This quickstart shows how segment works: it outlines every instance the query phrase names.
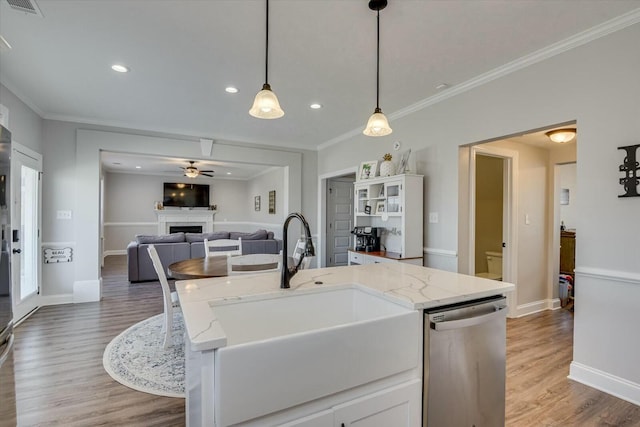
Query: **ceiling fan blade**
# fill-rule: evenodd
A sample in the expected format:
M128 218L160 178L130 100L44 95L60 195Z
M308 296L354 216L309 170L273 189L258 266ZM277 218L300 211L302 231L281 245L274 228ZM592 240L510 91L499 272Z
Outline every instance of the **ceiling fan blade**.
M216 171L212 170L200 170L200 172L205 172L212 173Z
M214 175L209 174L205 173L200 172L202 173L198 174L201 175L209 177L213 177Z

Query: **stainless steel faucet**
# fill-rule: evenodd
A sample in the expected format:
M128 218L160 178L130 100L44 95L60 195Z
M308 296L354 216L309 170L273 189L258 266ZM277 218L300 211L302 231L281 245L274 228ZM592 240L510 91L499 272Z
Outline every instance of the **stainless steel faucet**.
M299 213L290 213L285 220L283 228L283 241L281 281L280 288L285 289L290 288L290 280L297 272L305 256L315 256L315 250L312 241L309 225L303 215ZM288 262L288 227L289 223L293 218L297 218L302 222L304 229L306 241L304 251L301 256L296 265L289 267Z

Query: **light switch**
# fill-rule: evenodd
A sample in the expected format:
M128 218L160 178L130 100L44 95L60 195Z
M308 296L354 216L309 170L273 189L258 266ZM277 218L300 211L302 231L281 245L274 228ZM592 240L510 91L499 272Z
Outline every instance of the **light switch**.
M525 214L525 223L526 225L530 225L531 221L530 220L529 214Z
M438 223L439 219L438 216L438 212L430 212L429 215L429 223Z
M72 211L70 210L58 210L57 213L57 219L64 220L68 220L72 219Z

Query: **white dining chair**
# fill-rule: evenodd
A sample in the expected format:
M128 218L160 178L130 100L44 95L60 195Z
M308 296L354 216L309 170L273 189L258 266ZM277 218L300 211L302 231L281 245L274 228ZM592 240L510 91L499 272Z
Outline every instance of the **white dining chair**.
M155 270L157 274L162 287L164 303L164 322L163 331L165 336L163 346L166 349L172 345L172 337L174 313L174 308L179 309L179 301L176 292L171 292L169 285L163 266L154 245L150 244L147 249Z
M277 263L264 262L266 260L255 260L259 263L258 265L269 265L277 264L273 267L264 269L238 270L233 268L234 265L239 266L247 266L252 265L245 262L240 264L236 262L241 258L256 256L259 256L259 254L255 254L236 258L235 261L233 256L228 256L227 261L227 276L237 275L241 275L261 273L274 272L279 272L281 268L281 256L278 257Z
M233 256L242 255L242 239L238 238L237 240L231 239L220 239L212 240L204 239L205 257L214 256L230 255ZM215 248L226 248L223 250L210 250ZM227 249L232 248L234 249Z

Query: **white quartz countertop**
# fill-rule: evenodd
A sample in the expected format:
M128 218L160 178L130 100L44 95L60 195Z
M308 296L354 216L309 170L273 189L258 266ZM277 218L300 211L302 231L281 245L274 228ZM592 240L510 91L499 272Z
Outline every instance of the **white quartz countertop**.
M252 300L282 296L297 292L317 292L330 288L355 286L363 287L392 301L408 308L418 310L437 307L505 293L514 289L514 284L403 263L380 263L376 264L301 270L291 280L291 289L280 289L280 272L239 275L204 279L176 281L176 287L185 323L187 335L192 350L199 351L209 350L226 346L226 337L223 330L217 322L211 308L214 304L243 300Z

